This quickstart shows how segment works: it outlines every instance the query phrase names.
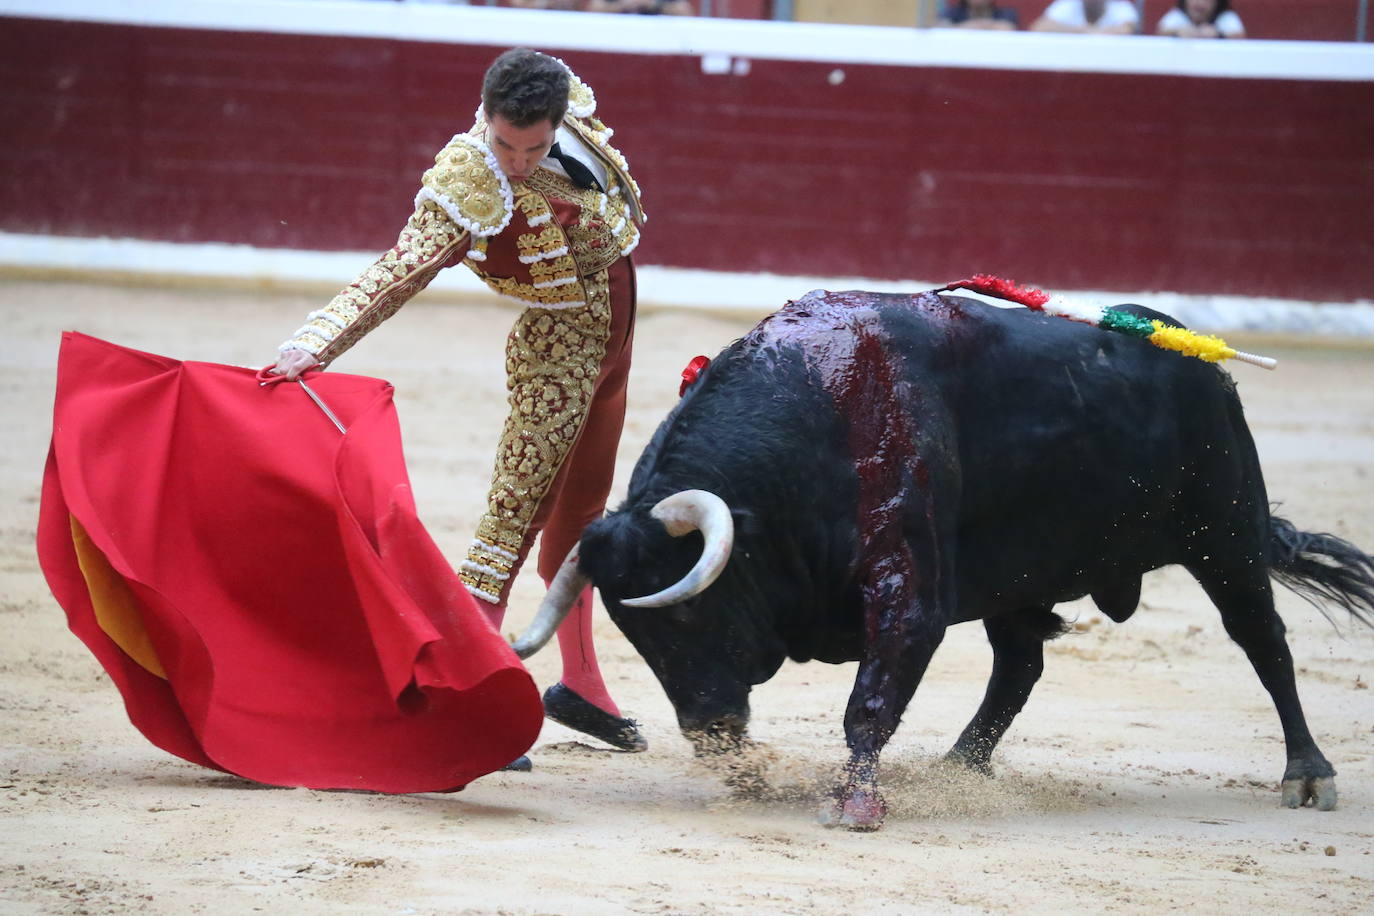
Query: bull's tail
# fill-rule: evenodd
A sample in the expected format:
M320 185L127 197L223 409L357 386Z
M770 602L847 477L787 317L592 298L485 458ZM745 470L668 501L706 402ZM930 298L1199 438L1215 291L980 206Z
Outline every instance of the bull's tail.
M1282 584L1326 612L1321 602L1325 601L1344 607L1356 620L1374 628L1374 559L1350 542L1330 534L1303 532L1284 519L1271 516L1268 564L1272 575Z

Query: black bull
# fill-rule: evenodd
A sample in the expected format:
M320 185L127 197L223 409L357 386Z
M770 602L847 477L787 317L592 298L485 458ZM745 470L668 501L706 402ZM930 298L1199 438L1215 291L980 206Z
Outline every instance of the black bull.
M1307 728L1269 578L1339 603L1368 624L1361 608L1374 608L1374 560L1338 537L1303 533L1270 513L1258 457L1231 378L1216 366L1080 323L953 296L814 292L775 313L714 359L659 428L636 466L624 505L587 529L580 544L580 571L597 584L612 618L659 678L686 734L702 749L743 740L751 687L770 679L785 659L860 663L843 723L852 759L821 819L860 829L878 827L886 810L877 790L877 764L948 625L982 618L993 650L993 668L984 700L949 755L981 770L1043 671L1043 642L1064 631L1054 605L1088 595L1113 621L1124 621L1137 609L1142 573L1173 563L1186 567L1219 610L1228 634L1243 648L1278 710L1287 747L1283 803L1335 806L1334 771ZM621 601L668 587L692 567L703 547L700 535L673 537L648 513L661 499L690 488L715 492L729 506L736 530L728 562L717 580L695 596L662 608L628 607Z

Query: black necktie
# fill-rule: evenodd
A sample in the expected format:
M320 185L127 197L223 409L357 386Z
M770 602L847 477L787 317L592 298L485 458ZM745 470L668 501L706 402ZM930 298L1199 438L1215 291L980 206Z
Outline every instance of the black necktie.
M576 186L583 189L595 188L601 190L600 184L590 169L576 158L562 151L559 144L555 141L550 148L549 155L560 163Z

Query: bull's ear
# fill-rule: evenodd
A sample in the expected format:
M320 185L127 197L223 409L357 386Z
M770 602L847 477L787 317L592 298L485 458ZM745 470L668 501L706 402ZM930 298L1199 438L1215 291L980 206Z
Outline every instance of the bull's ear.
M600 588L618 591L632 573L644 563L644 538L636 535L636 525L632 514L624 512L615 512L593 522L584 530L579 543L579 569Z
M610 558L614 551L615 533L615 525L612 517L604 517L593 522L584 529L579 541L579 570L595 583L601 584L607 573L618 565Z

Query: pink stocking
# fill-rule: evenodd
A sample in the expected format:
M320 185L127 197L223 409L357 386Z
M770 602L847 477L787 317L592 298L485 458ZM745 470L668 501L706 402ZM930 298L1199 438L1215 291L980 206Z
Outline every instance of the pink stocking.
M491 623L499 632L504 618L506 609L504 605L493 604L479 597L473 596L475 602Z
M620 716L620 711L608 691L601 675L595 653L592 634L593 610L592 587L588 586L579 597L573 609L557 631L563 666L562 683L595 706L615 716Z

